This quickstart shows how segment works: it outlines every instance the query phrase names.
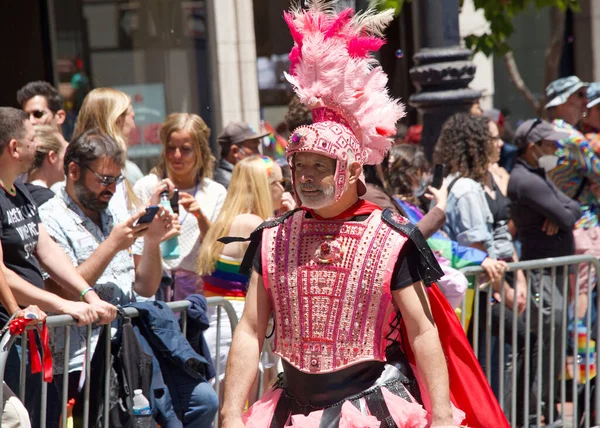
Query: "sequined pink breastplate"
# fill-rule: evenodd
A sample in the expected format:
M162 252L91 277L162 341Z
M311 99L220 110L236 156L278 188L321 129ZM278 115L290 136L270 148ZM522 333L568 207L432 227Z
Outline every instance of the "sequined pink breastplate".
M263 280L272 300L276 325L275 352L301 371L312 373L335 371L359 362L371 360L385 361L386 336L390 329L390 322L395 312L390 291L392 273L400 251L407 238L381 220L381 211L375 211L364 222L324 221L304 218L305 212L299 211L279 226L264 230L262 244Z

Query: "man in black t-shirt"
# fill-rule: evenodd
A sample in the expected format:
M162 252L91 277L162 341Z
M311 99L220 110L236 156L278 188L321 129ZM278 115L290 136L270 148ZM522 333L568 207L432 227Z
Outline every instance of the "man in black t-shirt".
M105 324L111 322L116 316L116 308L101 300L78 273L70 261L61 249L50 237L40 222L36 205L31 196L22 183L17 182L17 177L30 169L36 152L35 131L25 112L10 107L0 107L0 239L3 248L0 252L1 268L20 306L35 304L45 311L73 316L81 326L97 321ZM81 296L81 302L73 302L43 290L43 282L40 270L40 266L71 295ZM0 306L0 316L6 319L9 315L6 308Z

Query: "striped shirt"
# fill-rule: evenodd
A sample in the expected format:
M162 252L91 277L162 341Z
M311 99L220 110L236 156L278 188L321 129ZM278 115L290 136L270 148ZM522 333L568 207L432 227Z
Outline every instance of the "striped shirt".
M561 119L556 119L552 122L556 130L570 135L566 138L558 141L556 154L559 158L557 167L549 172L549 176L561 191L573 199L586 176L589 181L600 185L600 139L589 140L579 131L575 127ZM589 185L585 185L578 199L582 210L582 216L576 224L574 228L589 228L598 226L598 216L600 207L595 197L589 189Z

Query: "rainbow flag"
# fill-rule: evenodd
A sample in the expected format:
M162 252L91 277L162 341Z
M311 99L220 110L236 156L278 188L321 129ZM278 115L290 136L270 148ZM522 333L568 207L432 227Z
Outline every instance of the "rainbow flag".
M282 136L278 134L268 122L264 121L263 124L265 131L269 133L270 145L269 143L270 149L274 152L277 159L285 159L285 149L287 145L287 141Z

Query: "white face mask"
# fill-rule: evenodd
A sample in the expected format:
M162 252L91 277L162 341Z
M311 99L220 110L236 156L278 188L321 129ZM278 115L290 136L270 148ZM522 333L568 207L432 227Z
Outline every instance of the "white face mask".
M539 157L538 161L539 167L543 168L546 172L549 172L556 168L556 167L558 163L559 157L555 155L544 155L540 157Z

